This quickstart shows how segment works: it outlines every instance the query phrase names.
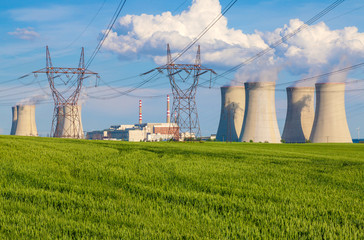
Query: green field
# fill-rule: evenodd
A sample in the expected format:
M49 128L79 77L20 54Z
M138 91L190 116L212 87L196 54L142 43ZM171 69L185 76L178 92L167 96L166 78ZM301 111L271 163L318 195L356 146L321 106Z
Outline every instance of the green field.
M319 239L364 239L364 144L299 144L219 143L210 142L198 143L139 143L0 136L0 239L54 239L58 238L131 239Z

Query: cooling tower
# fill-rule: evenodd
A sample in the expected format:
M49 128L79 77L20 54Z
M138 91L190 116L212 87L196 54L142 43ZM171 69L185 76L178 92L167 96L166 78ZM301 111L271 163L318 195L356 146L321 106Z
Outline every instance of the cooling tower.
M56 126L55 137L70 138L75 138L77 139L84 138L81 115L81 106L77 105L66 105L64 106L59 108L59 113Z
M287 97L287 112L285 124L282 136L282 139L287 143L305 143L309 139L314 119L314 87L286 87Z
M14 106L12 108L12 125L10 135L15 135L16 128L17 124L17 108L18 107Z
M35 105L17 105L16 107L17 117L15 131L14 135L23 136L38 136L37 131L35 119Z
M316 143L352 143L352 139L349 130L346 117L345 106L345 83L318 83L315 85L316 89L316 105L315 116L311 134L310 137L310 141Z
M244 117L245 101L245 95L244 86L226 86L221 88L221 109L220 120L217 132L216 139L219 141L238 141L240 136L242 126Z
M56 114L57 118L56 119L55 129L53 137L61 137L63 126L64 117L63 110L63 106L62 108L61 106L56 108L57 113Z
M249 142L250 141L259 142L280 143L281 138L280 135L276 116L275 103L275 82L245 82L245 93L246 101L243 125L241 135L239 141Z

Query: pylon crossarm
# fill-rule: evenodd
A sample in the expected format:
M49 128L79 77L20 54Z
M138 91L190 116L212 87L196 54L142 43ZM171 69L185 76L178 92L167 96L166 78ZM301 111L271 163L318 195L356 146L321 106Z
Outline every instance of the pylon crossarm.
M98 75L98 73L82 68L73 68L55 67L48 67L35 71L32 72L35 73L44 73L48 74L51 73L70 74L77 74L94 75Z

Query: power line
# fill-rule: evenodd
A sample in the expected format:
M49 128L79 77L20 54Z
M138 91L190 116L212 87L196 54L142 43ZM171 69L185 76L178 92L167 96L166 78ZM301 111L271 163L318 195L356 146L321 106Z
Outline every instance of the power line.
M111 31L116 21L122 10L123 9L126 2L126 0L121 0L107 28L107 29L100 40L94 51L91 55L89 59L86 64L86 69L90 66L100 49L104 43L106 39Z
M229 10L237 1L238 0L233 0L228 3L228 4L222 11L222 12L217 15L202 31L199 35L198 35L184 48L182 50L177 56L172 59L172 62L174 62L179 58L187 51L215 25ZM146 80L134 87L126 91L122 92L120 92L117 90L115 90L121 94L122 95L126 95L142 86L151 81L156 75L154 75L148 80ZM104 82L108 87L113 88L105 82ZM147 73L143 73L139 75L141 76L146 74ZM186 1L180 5L177 9L185 3ZM149 73L154 70L146 72Z
M188 44L176 57L172 58L171 64L172 63L173 63L177 60L187 51L198 41L217 23L231 8L237 1L238 0L233 0L228 3L228 4L222 11L209 25L205 27L201 33L195 37L193 41Z
M71 46L84 34L94 21L104 6L107 0L104 0L96 13L90 21L85 28L71 43L65 47L65 49L69 48Z

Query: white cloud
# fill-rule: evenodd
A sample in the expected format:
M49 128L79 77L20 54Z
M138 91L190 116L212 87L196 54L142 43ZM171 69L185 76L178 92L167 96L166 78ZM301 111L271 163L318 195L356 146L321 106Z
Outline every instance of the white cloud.
M170 12L166 12L159 15L151 15L143 14L139 16L133 15L127 15L119 19L115 30L111 32L104 44L104 49L110 50L125 58L136 57L140 56L141 54L152 57L159 64L165 63L166 43L171 43L171 50L175 52L181 50L189 43L208 25L221 13L221 6L218 0L194 0L189 9L177 15L173 16ZM227 19L223 16L202 38L199 42L203 56L203 61L205 64L212 63L217 63L227 65L232 65L240 62L250 53L266 48L267 46L258 34L244 34L241 30L229 29L227 26ZM185 60L193 60L194 54L190 56L186 55Z
M288 70L295 74L298 74L331 70L333 68L342 67L364 60L364 33L360 33L356 27L347 27L343 29L331 30L323 21L299 33L277 48L276 56L283 59ZM298 19L292 19L289 24L272 32L265 33L261 33L262 38L269 44L293 31L303 24L305 23Z
M32 22L43 22L56 21L62 19L64 19L74 14L76 10L72 7L66 6L53 5L53 6L41 8L25 8L9 10L8 12L13 19L17 21Z
M17 38L25 40L33 40L39 38L40 36L37 32L32 29L34 28L29 27L27 28L15 28L17 29L13 32L8 32L8 34Z
M317 74L356 63L364 60L364 33L360 33L356 27L348 27L337 30L331 30L324 22L320 22L299 33L285 42L275 49L251 64L241 68L236 76L237 81L268 80L275 81L280 71L284 69L294 75L304 76L310 74ZM119 19L117 25L105 42L104 49L114 52L119 55L121 59L129 58L148 57L153 58L157 64L164 64L166 60L165 54L166 44L170 42L172 52L178 52L194 39L221 11L221 6L218 0L193 0L189 9L177 15L173 15L169 12L165 12L159 15L127 15ZM284 36L300 27L304 22L298 19L293 19L286 25L271 32L264 32L257 31L252 34L246 34L239 30L227 27L227 17L223 17L200 40L203 64L226 68L242 63ZM195 49L184 55L180 61L193 62Z

